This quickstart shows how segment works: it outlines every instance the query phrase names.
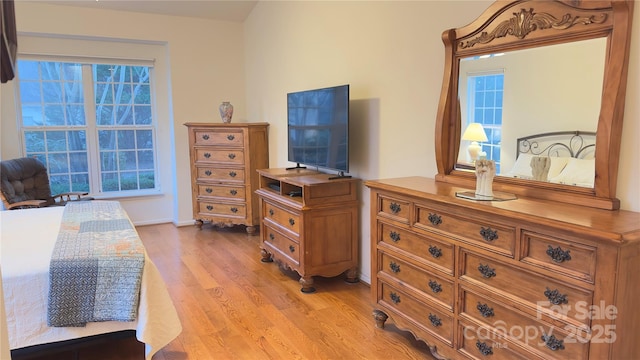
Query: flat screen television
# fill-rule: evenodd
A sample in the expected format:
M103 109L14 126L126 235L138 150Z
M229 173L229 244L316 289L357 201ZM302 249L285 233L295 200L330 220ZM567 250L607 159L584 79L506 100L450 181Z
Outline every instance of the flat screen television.
M288 161L297 163L296 167L303 165L337 171L340 177L349 171L349 84L331 87L287 93L288 141Z

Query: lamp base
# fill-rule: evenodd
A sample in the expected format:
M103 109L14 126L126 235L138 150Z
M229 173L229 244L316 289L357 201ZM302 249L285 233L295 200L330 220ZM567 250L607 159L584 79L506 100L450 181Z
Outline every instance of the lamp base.
M470 157L471 162L475 162L478 158L478 156L480 153L482 149L478 142L476 141L472 141L468 146L467 150Z

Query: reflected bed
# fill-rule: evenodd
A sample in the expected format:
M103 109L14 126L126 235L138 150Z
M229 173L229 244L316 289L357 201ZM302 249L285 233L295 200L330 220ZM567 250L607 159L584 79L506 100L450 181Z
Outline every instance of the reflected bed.
M542 180L554 183L592 188L594 187L595 171L595 132L563 131L549 133L537 134L517 139L516 160L514 165L508 172L501 175L510 177L535 180L534 173L532 167L532 162L540 158L549 158L548 172Z

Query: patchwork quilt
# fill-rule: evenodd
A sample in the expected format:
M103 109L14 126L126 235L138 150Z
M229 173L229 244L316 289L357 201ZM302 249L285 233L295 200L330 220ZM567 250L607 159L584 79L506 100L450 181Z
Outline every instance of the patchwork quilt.
M125 211L117 201L85 201L68 203L65 207L60 228L50 262L47 324L54 327L83 326L89 322L114 321L135 321L137 314L142 274L144 263L144 247L137 233Z

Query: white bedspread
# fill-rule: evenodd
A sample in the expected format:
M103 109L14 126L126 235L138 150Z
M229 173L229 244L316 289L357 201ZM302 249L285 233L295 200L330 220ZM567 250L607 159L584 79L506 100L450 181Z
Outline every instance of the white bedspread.
M145 344L146 359L150 359L156 352L178 336L182 330L180 321L160 273L146 253L142 279L140 300L137 322L98 322L90 323L85 327L47 327L48 270L50 258L57 236L64 207L48 207L50 208L0 211L0 262L10 348L15 349L30 346L125 330L136 330L136 338Z

